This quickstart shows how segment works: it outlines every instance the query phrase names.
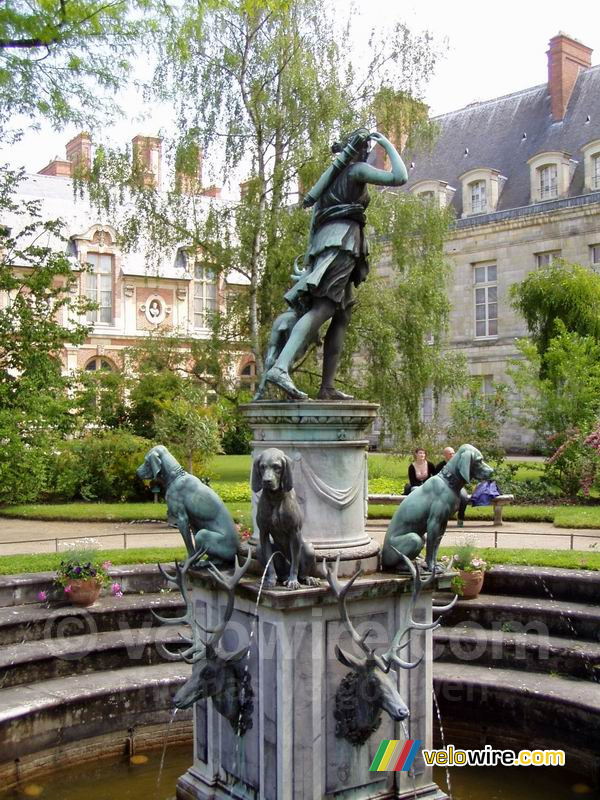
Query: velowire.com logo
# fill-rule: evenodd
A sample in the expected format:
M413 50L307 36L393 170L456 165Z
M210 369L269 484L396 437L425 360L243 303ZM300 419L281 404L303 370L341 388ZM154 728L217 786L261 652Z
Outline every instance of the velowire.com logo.
M383 740L368 771L408 771L412 765L415 757L421 745L422 740Z

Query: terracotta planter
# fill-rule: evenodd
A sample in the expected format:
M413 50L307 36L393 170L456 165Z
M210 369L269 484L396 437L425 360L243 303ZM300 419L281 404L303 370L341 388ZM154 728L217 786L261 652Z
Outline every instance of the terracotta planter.
M465 599L472 599L478 596L482 588L484 580L484 572L480 570L471 572L459 570L459 576L463 582L463 586L460 592L461 596Z
M90 578L85 580L70 580L71 591L67 595L71 603L76 605L85 607L90 606L97 600L100 594L102 586L101 582L94 578Z

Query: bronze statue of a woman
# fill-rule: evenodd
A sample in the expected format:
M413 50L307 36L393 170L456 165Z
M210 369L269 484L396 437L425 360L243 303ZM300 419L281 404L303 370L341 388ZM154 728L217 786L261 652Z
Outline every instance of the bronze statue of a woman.
M331 149L339 154L304 199L304 206L314 205L313 215L307 251L304 262L305 268L294 287L286 293L285 299L298 318L275 362L264 375L264 380L283 389L291 400L304 400L308 396L294 385L289 373L291 367L300 354L306 351L308 344L318 339L319 328L331 319L324 341L322 384L317 398L327 400L351 399L333 386L353 303L352 284L356 287L366 279L368 272L368 245L364 232L369 196L366 185L401 186L407 181L406 167L391 142L381 133L359 129ZM382 145L392 163L390 171L379 169L366 163L370 140Z

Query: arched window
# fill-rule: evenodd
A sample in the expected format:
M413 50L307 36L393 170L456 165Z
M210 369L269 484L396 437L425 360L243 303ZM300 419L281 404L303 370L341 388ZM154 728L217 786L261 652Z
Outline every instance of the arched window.
M115 371L115 366L110 360L103 356L95 356L88 361L85 366L85 370L90 372L95 371L104 370L111 371Z

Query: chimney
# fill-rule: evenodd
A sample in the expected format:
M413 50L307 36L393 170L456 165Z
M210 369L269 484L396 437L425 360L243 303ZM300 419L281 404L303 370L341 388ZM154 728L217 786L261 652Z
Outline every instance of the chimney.
M73 166L73 172L84 172L89 170L91 166L91 148L92 144L90 134L86 132L82 132L69 141L66 146L66 154L67 160L71 162Z
M175 169L175 189L182 194L195 195L201 194L202 178L203 152L197 144L194 144L177 153Z
M141 180L144 186L153 187L159 189L161 184L161 170L162 138L138 135L132 139L133 158L140 173Z
M56 156L49 164L38 172L38 174L50 176L71 177L72 163L67 160L63 160Z
M221 194L222 188L215 185L213 185L205 189L200 192L201 196L212 198L219 198Z
M548 84L551 101L552 116L554 121L561 121L564 117L570 97L580 70L591 67L592 49L563 33L559 34L550 40L548 54Z

